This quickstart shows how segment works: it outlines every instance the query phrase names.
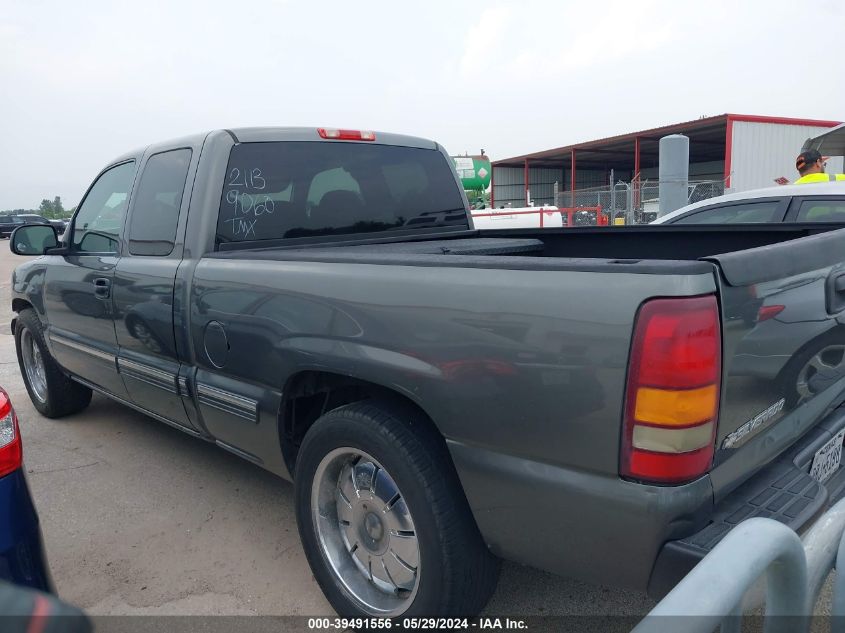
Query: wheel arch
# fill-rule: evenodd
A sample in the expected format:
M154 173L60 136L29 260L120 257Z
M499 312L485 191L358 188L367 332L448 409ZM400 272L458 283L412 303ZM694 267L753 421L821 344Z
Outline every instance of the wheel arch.
M290 473L294 473L299 446L307 431L316 420L327 412L345 405L366 400L382 400L403 408L414 414L445 443L445 438L428 411L417 401L393 388L368 380L321 370L303 370L291 376L284 386L279 415L279 436L283 458Z
M15 314L11 321L11 329L12 333L14 335L17 321L18 314L24 310L29 309L34 309L34 306L28 301L24 299L18 298L12 298L12 310Z

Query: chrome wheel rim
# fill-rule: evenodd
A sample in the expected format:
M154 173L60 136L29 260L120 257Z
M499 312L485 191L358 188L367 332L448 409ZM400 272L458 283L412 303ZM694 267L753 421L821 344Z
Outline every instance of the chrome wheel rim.
M46 402L47 394L47 388L46 373L44 361L40 348L37 344L29 329L24 329L21 338L21 349L24 368L31 391L40 402Z
M808 400L818 393L811 388L810 383L813 377L820 373L824 375L841 376L845 366L845 345L838 344L826 346L817 352L804 366L798 374L796 389L800 397L800 403Z
M393 617L402 614L412 603L419 585L420 555L415 526L404 497L393 479L377 460L365 452L351 448L338 448L326 455L317 468L312 486L312 508L314 525L322 553L336 577L361 609L371 615Z

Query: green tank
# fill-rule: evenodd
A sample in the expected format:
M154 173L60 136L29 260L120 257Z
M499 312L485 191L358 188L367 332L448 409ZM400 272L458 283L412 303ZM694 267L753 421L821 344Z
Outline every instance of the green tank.
M477 155L475 156L453 156L452 158L458 175L461 180L464 189L468 191L484 191L489 187L492 175L492 167L489 158L485 155Z

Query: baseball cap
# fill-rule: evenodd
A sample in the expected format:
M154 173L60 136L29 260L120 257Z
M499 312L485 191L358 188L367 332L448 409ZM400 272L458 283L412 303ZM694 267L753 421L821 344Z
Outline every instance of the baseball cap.
M798 155L796 162L796 168L800 170L806 166L814 163L819 160L827 160L828 157L823 157L818 150L807 150Z

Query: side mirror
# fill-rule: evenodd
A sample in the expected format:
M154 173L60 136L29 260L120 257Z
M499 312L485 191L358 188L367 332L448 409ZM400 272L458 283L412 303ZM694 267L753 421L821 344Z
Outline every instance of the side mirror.
M47 249L58 247L58 240L55 228L49 225L25 225L15 229L10 236L10 249L14 254L30 256L37 255L43 255Z

